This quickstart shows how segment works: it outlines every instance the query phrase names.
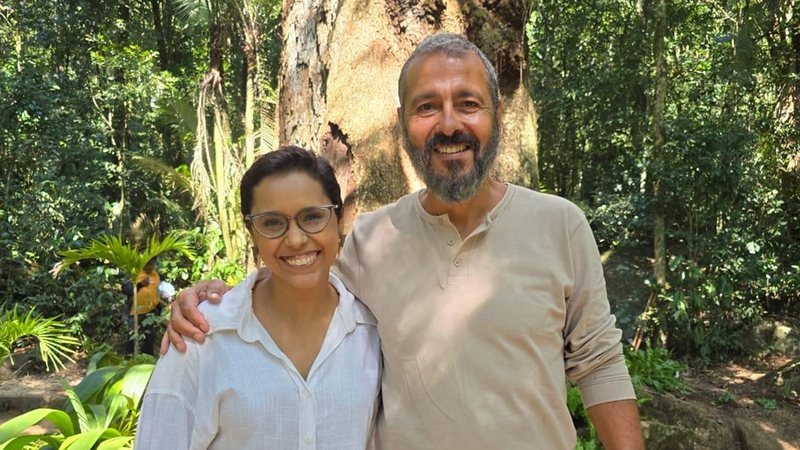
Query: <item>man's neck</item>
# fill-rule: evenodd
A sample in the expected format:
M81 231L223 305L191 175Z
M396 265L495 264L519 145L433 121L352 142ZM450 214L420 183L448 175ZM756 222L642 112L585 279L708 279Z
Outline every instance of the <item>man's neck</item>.
M466 239L478 226L488 214L502 199L509 186L489 177L481 186L474 196L461 203L445 203L429 190L423 191L421 201L424 210L433 215L447 214L451 222L457 229L462 239Z

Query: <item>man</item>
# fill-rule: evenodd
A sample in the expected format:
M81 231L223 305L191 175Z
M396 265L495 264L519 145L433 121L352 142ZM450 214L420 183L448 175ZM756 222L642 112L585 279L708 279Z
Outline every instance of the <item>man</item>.
M146 353L155 355L157 350L155 346L156 338L160 332L158 324L155 319L144 322L146 317L160 317L162 300L168 304L175 295L175 289L169 282L161 280L156 270L157 260L153 258L147 262L136 280L137 308L133 307L133 284L130 280L125 282L122 287L122 291L127 297L126 314L129 327L132 333L134 313L139 315L140 335L144 340L142 350ZM127 353L132 354L134 350L133 337L126 345Z
M637 408L620 346L621 335L609 310L598 252L590 229L582 213L568 201L488 178L498 150L502 109L496 75L486 57L472 44L459 35L441 34L425 39L406 61L399 78L399 117L406 151L428 187L357 219L346 241L337 267L341 277L378 319L384 357L383 410L377 424L376 443L380 449L565 449L575 447L575 432L566 405L565 378L576 380L591 418L606 449L643 448ZM210 291L222 292L221 283L203 284L180 295L182 312L175 307L172 327L202 342L202 333L183 318L204 324L193 305ZM183 345L175 331L169 330L171 340L180 349Z

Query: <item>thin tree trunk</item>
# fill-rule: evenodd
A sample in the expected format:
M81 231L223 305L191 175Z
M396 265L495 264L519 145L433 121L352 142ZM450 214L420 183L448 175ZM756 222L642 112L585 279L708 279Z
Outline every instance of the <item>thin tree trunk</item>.
M666 283L666 255L664 202L661 182L664 174L664 148L666 139L664 114L666 99L667 84L665 62L666 6L666 0L657 0L654 21L654 44L653 48L656 71L656 77L653 113L653 125L654 133L653 140L652 169L650 173L653 185L653 201L654 275L658 288L662 290Z
M134 356L138 356L140 348L139 347L139 330L138 297L138 292L136 278L132 279L133 285L133 300L134 322Z
M161 9L161 0L150 0L150 3L152 15L152 19L156 40L159 56L159 66L161 70L166 70L169 66L169 61L168 48L167 46L163 28L163 19Z

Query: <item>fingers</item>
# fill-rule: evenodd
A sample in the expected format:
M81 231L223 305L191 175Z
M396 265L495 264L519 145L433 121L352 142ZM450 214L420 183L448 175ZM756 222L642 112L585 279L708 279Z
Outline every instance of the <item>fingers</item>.
M171 326L168 326L163 340L162 341L162 346L161 351L163 356L169 348L170 342L181 353L185 352L187 348L185 343L181 335L175 332Z
M184 289L178 294L177 298L171 305L171 317L166 334L166 339L162 341L161 353L165 354L168 349L167 341L173 344L179 351L184 352L186 347L183 337L189 337L199 343L203 343L205 339L205 334L209 329L209 325L198 308L200 302L207 300L213 303L219 303L224 293L230 289L222 280L213 280L211 281L201 281L191 287Z
M162 338L159 351L160 355L163 356L166 354L169 349L170 341L168 336L169 330L170 332L169 325L168 327Z
M172 303L171 308L172 313L170 321L170 326L176 334L190 337L201 344L204 340L204 333L208 331L208 325L198 308L199 299L196 286L182 290L176 301ZM170 333L170 340L177 348L177 344ZM182 338L179 337L182 344Z
M208 281L206 286L207 300L215 304L219 303L222 297L230 288L221 280L217 279Z

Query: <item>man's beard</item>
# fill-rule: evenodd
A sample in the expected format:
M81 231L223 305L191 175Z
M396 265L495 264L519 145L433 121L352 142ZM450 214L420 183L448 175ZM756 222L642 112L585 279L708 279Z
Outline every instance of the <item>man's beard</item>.
M420 150L413 148L407 130L403 128L403 139L405 149L418 175L422 177L427 187L442 201L449 204L462 203L474 196L487 177L497 158L500 135L498 122L494 121L490 138L484 149L480 150L480 144L475 136L468 132L464 131L453 136L448 136L438 133L430 138L425 144L424 148ZM463 161L457 160L443 162L447 172L443 174L437 172L431 164L434 148L438 146L464 144L469 145L472 152L473 160L472 168L468 172L461 174L464 166Z

